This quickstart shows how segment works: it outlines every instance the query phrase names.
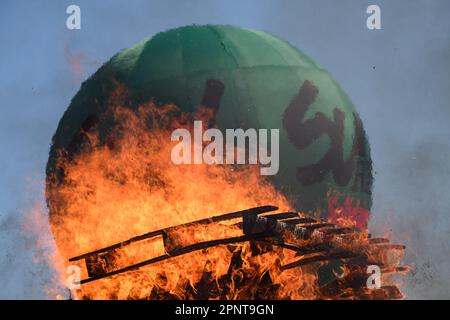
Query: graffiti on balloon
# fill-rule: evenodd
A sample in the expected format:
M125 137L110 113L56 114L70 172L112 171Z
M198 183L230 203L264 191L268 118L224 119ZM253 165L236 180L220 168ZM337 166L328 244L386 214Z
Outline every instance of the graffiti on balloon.
M353 113L354 119L355 135L350 155L345 161L344 156L344 127L345 113L338 108L334 108L333 113L333 119L330 119L321 112L317 112L313 118L303 121L303 119L310 106L314 103L319 93L318 88L311 82L307 80L302 85L294 98L284 112L282 121L290 142L300 149L304 149L325 133L330 139L330 147L322 159L315 163L302 167L297 167L297 178L302 185L307 186L322 181L328 173L332 173L335 181L340 186L347 186L350 182L353 175L355 174L355 179L353 189L370 193L371 164L367 159L367 152L365 142L365 135L361 120L357 114ZM356 164L355 157L361 163Z

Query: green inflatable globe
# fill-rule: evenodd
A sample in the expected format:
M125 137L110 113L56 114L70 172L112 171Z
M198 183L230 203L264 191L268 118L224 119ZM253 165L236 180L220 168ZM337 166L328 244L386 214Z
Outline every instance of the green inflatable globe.
M97 115L105 108L115 82L119 82L126 88L131 107L150 100L160 104L175 104L184 112L195 112L202 103L217 106L217 124L219 129L232 128L251 128L280 129L280 164L278 173L269 179L291 200L299 211L318 212L323 216L334 214L333 210L341 206L356 214L359 225L366 225L371 202L372 171L369 147L362 124L350 100L330 74L303 53L282 39L260 31L229 26L207 25L203 26L187 26L160 33L118 53L82 85L61 120L54 136L47 168L47 178L58 170L56 158L58 151L76 152L79 133L98 123Z

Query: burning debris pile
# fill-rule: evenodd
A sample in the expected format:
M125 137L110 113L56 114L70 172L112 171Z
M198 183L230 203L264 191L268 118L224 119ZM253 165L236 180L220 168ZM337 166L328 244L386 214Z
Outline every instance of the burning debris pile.
M390 244L386 238L371 238L367 232L358 230L354 221L340 221L337 225L296 212L288 199L260 174L258 166L242 165L176 165L171 162L170 156L173 145L169 134L176 128L192 129L193 119L212 118L207 108L196 114L181 113L174 105L156 106L152 103L144 104L134 111L117 104L123 92L119 86L113 109L84 125L74 137L68 149L60 152L56 162L56 170L48 177L47 192L51 226L60 254L67 262L66 267L74 264L81 267L80 287L74 294L76 299L348 299L370 298L391 299L401 298L402 294L394 284L390 285L391 275L406 270L401 264L403 246ZM319 285L317 271L319 267L330 263L339 264L342 272L326 285ZM376 290L367 288L367 268L370 264L381 268L382 286ZM98 123L108 121L115 123L108 132L99 134ZM227 214L216 216L221 212L232 212ZM237 212L241 208L254 208Z
M177 284L177 291L185 293L182 298L195 299L288 299L292 297L282 295L282 283L275 283L272 279L289 270L309 266L326 261L340 260L344 263L346 272L336 280L324 286L316 288L316 298L327 299L337 298L396 299L403 297L397 286L391 285L372 288L367 287L367 269L371 264L380 267L383 273L401 272L407 269L398 265L399 260L391 261L386 257L393 251L405 249L402 245L390 244L387 238L375 238L354 228L342 227L300 216L297 212L267 213L279 209L273 206L263 206L242 211L230 213L147 233L95 251L71 258L70 262L85 260L88 277L79 282L84 284L135 270L181 256L197 251L202 251L207 257L202 275L196 283L182 281ZM166 253L134 264L122 267L118 261L127 256L129 262L134 252L128 249L131 245L157 238L161 241ZM216 279L208 269L209 263L207 249L222 245L231 255L227 272ZM236 236L197 242L194 235L202 228L225 228L222 233L226 235L226 226L221 223L243 219L230 225L242 228L243 234ZM275 259L268 269L258 265L258 260L276 252L281 258L283 249L293 252L290 263ZM181 297L156 285L144 298L153 299L176 299ZM166 281L164 273L160 273L161 281ZM238 245L246 242L250 244L246 246Z

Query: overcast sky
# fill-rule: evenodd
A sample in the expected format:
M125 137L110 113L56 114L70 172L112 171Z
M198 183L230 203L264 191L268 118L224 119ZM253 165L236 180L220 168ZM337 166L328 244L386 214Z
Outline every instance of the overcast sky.
M119 50L130 46L143 38L170 28L195 23L229 24L264 30L287 40L311 57L335 77L350 96L361 116L370 140L375 170L374 205L371 229L376 233L388 224L398 240L408 243L409 260L417 267L408 280L406 291L410 298L450 298L450 181L450 0L344 1L293 0L289 1L213 1L135 1L1 1L0 6L0 233L0 298L45 298L44 287L53 271L41 263L32 263L35 239L21 230L25 222L23 212L36 202L41 203L45 168L51 138L64 111L84 80ZM70 4L80 5L82 14L82 30L66 30L66 7ZM366 28L366 8L370 3L381 6L382 29L371 31Z

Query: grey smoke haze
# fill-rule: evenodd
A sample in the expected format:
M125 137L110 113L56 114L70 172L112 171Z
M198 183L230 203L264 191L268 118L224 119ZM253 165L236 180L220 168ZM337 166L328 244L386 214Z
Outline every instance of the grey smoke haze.
M450 0L349 1L297 1L229 1L85 1L0 1L0 106L0 245L0 298L45 298L44 285L53 273L47 266L33 263L32 236L23 234L21 227L25 222L22 211L36 201L43 201L42 192L44 173L51 138L59 120L82 81L119 50L130 46L145 37L170 28L193 23L230 24L264 30L288 40L333 74L351 98L360 113L371 143L375 174L374 201L371 229L375 233L390 227L398 240L409 244L408 261L415 263L416 268L407 281L406 292L409 298L450 298L450 159ZM69 32L65 27L66 7L74 2L82 9L82 30ZM378 4L382 11L382 30L371 31L366 28L366 9L369 4ZM81 69L74 70L69 61L80 61Z

